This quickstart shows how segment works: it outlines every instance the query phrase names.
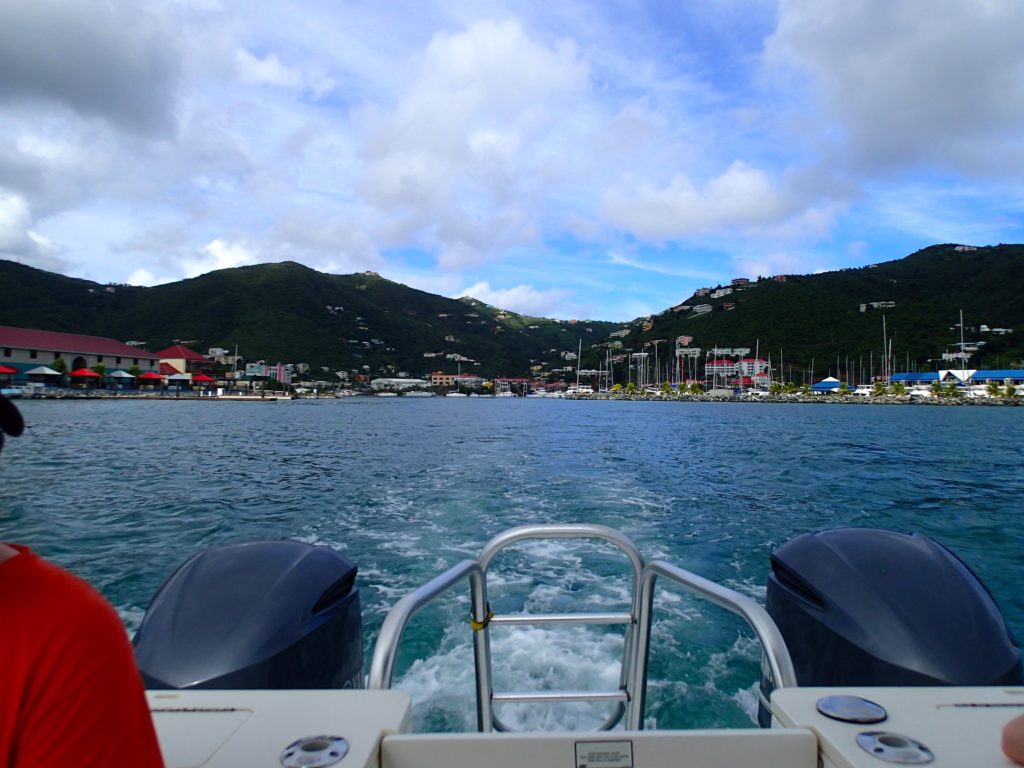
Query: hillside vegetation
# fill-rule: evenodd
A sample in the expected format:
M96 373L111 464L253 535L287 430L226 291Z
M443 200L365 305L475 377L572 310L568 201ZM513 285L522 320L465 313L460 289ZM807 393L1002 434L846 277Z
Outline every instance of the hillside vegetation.
M596 368L612 353L647 350L659 339L660 361L670 358L676 336L693 336L692 347L748 347L790 370L813 366L819 377L851 360L878 360L882 354L882 315L898 369L931 370L959 338L958 317L963 309L967 341L986 341L972 359L972 367L1024 366L1024 245L1004 245L965 251L946 245L927 248L902 259L868 267L814 275L789 275L783 283L764 278L721 298L691 297L682 302L689 310L667 309L655 316L616 323L593 321L570 322L526 317L470 299L454 300L419 291L369 273L330 276L291 262L221 270L192 279L155 287L105 286L0 260L0 283L8 288L0 312L0 324L105 336L142 342L153 351L179 341L205 354L209 347L237 348L247 360L306 362L314 367L390 376L403 371L415 376L433 370L455 371L460 363L447 355L462 356L462 369L486 376L524 376L537 364L549 371L576 364L562 355L584 345L583 367ZM609 349L609 333L627 328L621 349ZM1014 329L1005 336L977 330L982 326ZM893 302L896 306L860 311L869 302ZM691 307L709 303L713 310L697 316Z
M419 291L369 273L330 276L291 262L221 270L180 282L148 288L103 285L44 272L15 263L0 261L0 283L17 287L0 309L0 324L96 335L144 342L147 349L156 351L178 341L204 353L211 347L236 348L248 360L307 362L316 369L351 370L377 375L418 374L435 370L455 372L461 363L447 355L460 355L462 369L486 375L523 376L531 366L546 363L549 369L564 366L560 353L577 350L581 337L585 345L604 338L618 325L605 322L572 323L518 315L469 299L455 300Z
M785 366L784 376L790 379L790 371L809 367L813 360L816 377L836 372L837 356L841 370L861 359L865 368L873 358L878 373L883 349L883 315L896 369L926 370L957 365L941 362L941 353L957 351L959 312L963 311L966 341L985 341L969 362L971 367L1002 368L1024 365L1024 245L1003 245L963 251L950 244L926 248L902 259L861 268L813 275L788 275L783 283L764 278L721 298L689 297L682 305L711 304L712 311L703 315L669 309L649 319L650 329L643 331L643 319L630 323L631 333L621 340L625 349L648 349L654 340L663 339L662 354L681 335L692 336L694 347L747 347ZM992 328L1011 328L1014 333L1002 335L978 330L982 325ZM861 310L862 303L893 302L896 306Z

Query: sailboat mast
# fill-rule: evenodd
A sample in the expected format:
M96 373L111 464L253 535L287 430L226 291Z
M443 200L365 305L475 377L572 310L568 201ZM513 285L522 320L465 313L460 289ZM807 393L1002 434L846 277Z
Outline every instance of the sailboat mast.
M582 345L582 341L583 340L579 339L577 360L576 371L576 388L578 392L579 386L579 382L581 359Z
M887 384L889 379L887 367L888 363L887 346L886 323L885 314L882 317L883 342L882 353L883 351L882 360L882 378Z

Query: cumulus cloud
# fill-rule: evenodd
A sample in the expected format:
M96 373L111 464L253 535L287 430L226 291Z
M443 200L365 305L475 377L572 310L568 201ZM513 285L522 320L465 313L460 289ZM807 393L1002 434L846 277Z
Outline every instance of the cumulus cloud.
M731 228L749 229L779 222L793 212L794 204L766 172L737 160L725 171L699 187L683 174L676 175L667 186L658 187L648 181L631 190L612 189L606 196L603 212L609 221L645 240L662 241L688 235L712 233Z
M139 268L134 271L126 280L127 284L137 286L145 286L149 287L174 282L175 279L166 277L159 278L147 269Z
M794 0L780 1L777 30L766 42L766 61L771 69L797 71L809 80L825 114L839 130L820 129L822 139L838 140L837 155L844 156L853 169L906 168L927 164L960 172L999 171L1020 172L1024 166L1024 91L1020 87L1024 74L1021 41L1024 37L1024 17L1018 0L989 0L967 4L956 0L918 0L909 2L829 0L811 3Z
M45 237L33 230L32 217L28 203L23 197L0 189L0 256L13 259L41 269L57 271L67 267L67 263L60 257L58 247Z
M353 115L361 139L363 174L358 189L363 199L392 216L392 231L410 243L437 250L443 268L458 268L481 262L503 248L533 241L541 211L538 166L556 160L546 143L559 128L559 118L588 87L587 68L570 41L548 46L531 39L518 21L479 21L460 33L440 32L432 37L420 61L418 73L393 110L367 105Z
M480 281L463 291L463 295L477 299L491 305L526 315L537 316L549 316L561 309L572 296L572 291L558 289L538 290L531 286L522 284L506 289L492 289L488 281Z
M284 66L276 53L269 53L261 59L243 48L236 52L236 65L243 80L250 83L273 86L287 89L308 91L316 98L321 98L335 88L336 82L321 73L305 73L298 69Z
M174 107L179 74L179 56L173 38L158 15L126 0L96 3L69 3L56 0L0 3L0 101L29 100L63 104L82 116L103 118L126 130L150 136L166 137L175 131Z
M256 254L242 243L234 243L221 239L216 239L201 248L198 254L184 260L183 265L184 277L191 278L216 270L251 265L259 262Z

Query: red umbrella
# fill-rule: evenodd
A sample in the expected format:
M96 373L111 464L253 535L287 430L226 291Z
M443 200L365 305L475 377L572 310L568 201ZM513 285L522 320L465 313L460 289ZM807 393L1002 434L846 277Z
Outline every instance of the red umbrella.
M162 378L158 373L152 371L148 371L138 376L137 379L144 380L158 380Z
M85 368L81 368L71 372L69 375L73 377L81 377L102 378L101 375L90 369Z
M2 365L0 365L0 375L15 374L19 371L14 368Z
M204 374L199 374L192 377L192 382L211 382L216 380L211 377Z

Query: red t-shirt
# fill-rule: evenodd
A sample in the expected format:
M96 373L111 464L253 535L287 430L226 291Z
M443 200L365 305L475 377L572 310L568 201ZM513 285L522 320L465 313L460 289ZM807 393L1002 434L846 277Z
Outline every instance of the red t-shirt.
M27 548L13 545L20 554L0 563L0 764L9 768L44 768L50 766L130 766L144 768L164 766L131 645L120 619L110 605L84 581L34 555Z

